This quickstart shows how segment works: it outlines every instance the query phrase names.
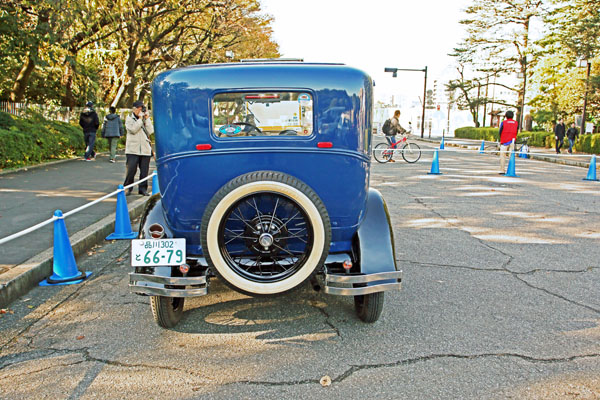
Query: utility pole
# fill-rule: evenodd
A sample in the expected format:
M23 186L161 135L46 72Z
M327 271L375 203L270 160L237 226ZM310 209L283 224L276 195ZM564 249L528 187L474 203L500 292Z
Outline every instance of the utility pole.
M585 131L586 109L587 105L587 101L589 85L589 80L591 69L591 63L588 59L587 62L587 70L586 81L584 99L582 117L581 127L580 134L584 135Z
M423 69L424 75L424 86L422 112L421 136L422 139L424 136L425 114L425 106L426 108L425 100L427 84L427 66Z
M483 113L483 117L482 119L483 123L483 127L487 126L486 125L487 106L488 98L489 77L489 75L486 75L486 82L485 99Z

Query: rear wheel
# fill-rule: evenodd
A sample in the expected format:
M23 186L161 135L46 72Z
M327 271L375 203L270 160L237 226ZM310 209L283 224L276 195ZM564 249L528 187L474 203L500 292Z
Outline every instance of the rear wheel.
M403 146L402 156L405 161L409 163L414 163L418 161L420 159L421 155L421 151L419 146L415 143L408 143Z
M158 325L164 328L173 328L181 319L183 314L184 298L176 298L160 296L151 296L150 301L153 317Z
M370 293L372 294L354 296L355 309L358 317L364 322L368 323L372 323L377 321L382 313L384 301L384 292Z
M385 163L389 161L392 157L393 155L393 150L388 147L390 146L386 143L380 143L375 146L375 147L373 151L373 155L376 161L380 163Z
M289 175L272 171L260 171L243 175L232 180L218 191L208 205L202 220L202 249L211 268L226 284L243 293L253 295L279 294L295 288L309 278L317 267L323 263L327 255L331 239L331 228L326 208L318 196L310 187Z

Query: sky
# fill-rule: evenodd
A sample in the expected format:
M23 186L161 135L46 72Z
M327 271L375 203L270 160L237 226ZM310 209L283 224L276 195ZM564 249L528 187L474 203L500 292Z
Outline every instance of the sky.
M434 79L447 80L456 76L452 57L447 56L464 36L464 31L459 22L464 16L463 10L470 4L471 0L370 0L364 1L334 0L304 0L300 2L288 0L259 0L263 11L273 17L273 38L278 43L281 56L287 58L301 58L308 62L340 62L367 72L375 81L375 99L389 102L392 95L415 98L423 96L424 72L398 72L398 78L392 78L392 74L383 72L385 67L416 69L428 68L428 89L432 88Z

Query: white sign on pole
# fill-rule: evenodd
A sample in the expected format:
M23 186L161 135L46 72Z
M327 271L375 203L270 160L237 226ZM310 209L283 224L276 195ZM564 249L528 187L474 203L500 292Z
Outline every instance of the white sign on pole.
M585 133L590 133L590 135L593 131L594 126L592 122L586 122Z

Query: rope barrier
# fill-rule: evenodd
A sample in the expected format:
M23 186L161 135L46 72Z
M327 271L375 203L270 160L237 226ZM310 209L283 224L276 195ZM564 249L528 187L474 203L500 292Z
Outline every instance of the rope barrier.
M136 185L140 183L148 180L152 178L157 173L154 172L145 178L126 186L122 189L117 189L117 190L91 202L79 207L64 214L60 217L53 216L53 217L38 224L6 237L1 239L0 240L0 244L3 244L32 232L59 219L63 219L67 217L85 209L102 201Z
M477 149L450 149L446 148L442 150L438 148L420 148L419 150L403 149L392 149L384 148L382 149L374 149L374 151L379 152L389 151L391 150L394 152L433 152L438 151L443 152L470 153L474 152L479 153L486 153L495 154L500 153L500 149L494 150L486 150L482 151ZM530 151L525 154L532 155L543 155L551 157L589 157L593 155L589 154L557 154L551 153ZM517 154L520 152L516 149L515 152ZM507 153L511 153L508 150Z

